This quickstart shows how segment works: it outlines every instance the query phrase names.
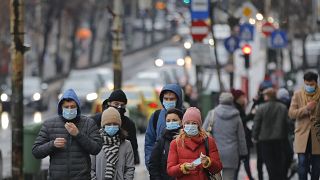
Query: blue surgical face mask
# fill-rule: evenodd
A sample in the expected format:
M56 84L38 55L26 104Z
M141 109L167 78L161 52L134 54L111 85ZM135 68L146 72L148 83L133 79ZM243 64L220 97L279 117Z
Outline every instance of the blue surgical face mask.
M199 125L193 124L186 124L188 125L184 125L184 131L185 131L187 135L192 136L194 136L198 134L199 133L198 126Z
M165 108L167 110L171 108L175 108L176 106L176 101L165 101L164 99L163 104L163 105Z
M62 115L65 119L70 120L74 119L75 117L76 119L77 113L77 108L71 108L73 109L66 108L62 108Z
M315 87L307 85L305 85L305 91L308 93L314 93L316 89Z
M104 129L106 133L110 136L114 136L119 130L119 126L117 125L112 125L110 126L106 125Z
M173 130L181 128L180 127L180 125L178 121L173 121L175 122L166 122L166 129L169 130Z

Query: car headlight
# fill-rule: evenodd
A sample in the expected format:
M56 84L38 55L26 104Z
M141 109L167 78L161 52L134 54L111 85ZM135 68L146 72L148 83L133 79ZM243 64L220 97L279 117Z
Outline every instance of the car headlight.
M161 59L156 59L155 61L155 65L158 67L160 67L164 65L164 61Z
M97 93L89 93L89 95L88 93L86 97L87 101L92 101L98 98L98 97Z
M185 62L185 60L181 58L179 58L178 60L177 58L177 63L176 61L177 65L182 66L184 66Z
M0 98L2 102L4 102L8 101L9 98L7 94L6 93L2 93Z
M41 98L41 94L37 92L38 93L34 93L33 96L33 100L35 101L39 101Z

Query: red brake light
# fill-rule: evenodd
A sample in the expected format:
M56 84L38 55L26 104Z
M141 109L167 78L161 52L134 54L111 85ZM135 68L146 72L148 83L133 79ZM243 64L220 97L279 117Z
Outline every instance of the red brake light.
M149 107L154 108L158 108L158 104L156 103L152 102L148 104Z

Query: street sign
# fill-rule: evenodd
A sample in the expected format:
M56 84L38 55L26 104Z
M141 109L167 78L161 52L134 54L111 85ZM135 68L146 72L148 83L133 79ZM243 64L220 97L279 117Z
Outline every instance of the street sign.
M254 37L254 26L248 23L243 23L245 24L240 25L240 30L239 34L240 40L245 41L253 41Z
M192 21L191 32L192 37L194 41L199 42L200 42L207 36L209 32L209 28L206 22L204 21L199 20L197 21Z
M267 37L271 35L271 34L275 29L274 25L273 24L269 22L265 22L262 26L261 30L263 34Z
M192 0L191 3L191 19L194 20L201 20L208 19L209 17L209 0Z
M240 41L238 37L234 36L232 36L228 37L226 40L225 38L224 45L225 47L229 53L233 53L235 50L239 48L239 43Z
M250 2L246 2L244 3L243 3L241 7L235 12L235 16L238 17L242 17L247 19L251 18L255 18L255 14L256 15L258 11L256 7Z
M272 48L274 48L278 49L286 47L288 43L288 40L286 32L285 32L281 30L276 30L271 33L270 44Z
M192 59L192 63L195 65L209 65L213 64L211 57L212 54L211 53L210 45L201 43L194 43L191 48L190 51L190 55Z

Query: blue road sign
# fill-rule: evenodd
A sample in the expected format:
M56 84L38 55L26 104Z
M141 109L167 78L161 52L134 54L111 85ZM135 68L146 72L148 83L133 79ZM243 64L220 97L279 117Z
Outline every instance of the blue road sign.
M280 49L281 48L285 48L287 46L288 42L288 40L286 32L285 32L281 30L276 30L272 32L270 38L270 44L272 48Z
M191 0L191 19L194 20L201 20L208 19L209 17L209 0Z
M240 40L245 41L253 41L254 37L254 26L248 23L243 23L245 24L240 25L240 32L239 34Z
M239 48L239 45L240 41L238 37L234 36L229 36L231 37L226 38L224 42L224 45L226 49L229 53L233 53L235 50Z

